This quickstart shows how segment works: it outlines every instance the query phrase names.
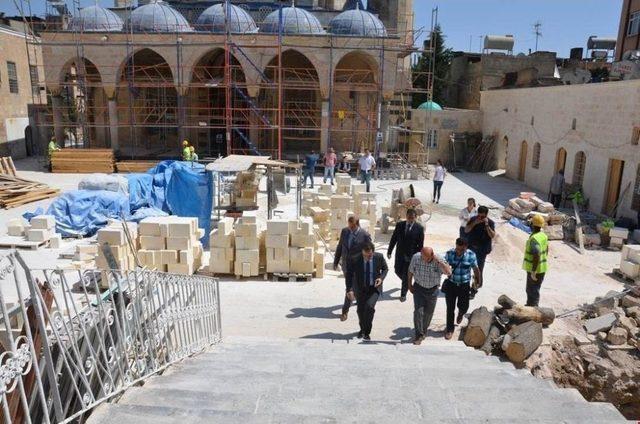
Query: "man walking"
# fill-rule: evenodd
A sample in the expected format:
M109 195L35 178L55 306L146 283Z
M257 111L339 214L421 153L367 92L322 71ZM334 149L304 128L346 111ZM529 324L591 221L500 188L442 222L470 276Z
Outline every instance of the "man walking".
M526 287L527 299L526 306L538 306L540 297L540 289L548 268L547 262L548 252L548 237L542 230L545 224L544 218L539 215L535 215L532 219L532 233L526 243L523 264L523 269L527 272Z
M341 265L345 279L346 291L340 321L346 321L353 299L348 296L348 289L349 285L347 280L350 275L350 266L353 260L361 253L363 248L367 243L371 243L371 237L368 232L363 229L359 226L359 219L354 216L348 217L347 227L342 229L338 244L335 253L333 267L335 271L340 263Z
M402 221L397 224L392 235L387 252L387 258L390 259L393 251L396 247L394 269L395 273L402 280L400 299L401 302L405 302L408 289L407 271L413 256L422 249L424 241L424 227L415 221L417 216L415 209L408 209L406 213L406 221Z
M361 254L354 259L349 267L350 271L347 277L347 294L352 300L357 298L357 310L360 329L357 337L369 341L372 329L372 325L377 301L382 293L382 286L388 272L388 267L383 255L379 253L375 253L373 243L368 242L363 245Z
M313 189L314 187L314 180L315 168L319 158L315 151L311 149L311 152L305 156L304 179L303 187L306 188L307 180L308 178L310 181L310 188Z
M471 279L471 271L473 271L475 280L481 286L482 280L475 253L467 248L467 240L458 238L454 249L449 250L445 255L445 259L451 268L451 277L445 281L445 285L442 290L445 292L446 306L446 326L445 339L451 339L454 331L454 318L456 305L457 303L458 313L455 323L460 324L469 308L469 298Z
M564 178L564 169L560 169L552 178L550 184L550 201L554 206L555 208L559 208L560 206L565 181Z
M333 187L334 181L335 169L337 162L337 156L333 148L330 148L328 152L324 155L324 174L323 183L326 184L328 178L330 177L330 182Z
M414 324L415 334L414 345L420 345L425 338L436 306L442 273L450 277L451 269L444 259L434 253L432 247L423 247L420 252L414 254L411 260L408 271L408 287L413 295L414 301Z
M483 275L483 271L487 255L492 251L492 241L495 236L495 222L488 217L488 208L485 206L480 206L477 211L477 215L470 219L465 229L466 237L468 243L469 249L475 253L478 265L481 275ZM481 286L483 279L481 279L479 284L471 290L470 300L474 298L477 291Z
M375 168L376 164L375 160L368 149L365 149L364 154L358 161L359 173L362 184L366 184L366 192L370 192L370 184L372 173Z

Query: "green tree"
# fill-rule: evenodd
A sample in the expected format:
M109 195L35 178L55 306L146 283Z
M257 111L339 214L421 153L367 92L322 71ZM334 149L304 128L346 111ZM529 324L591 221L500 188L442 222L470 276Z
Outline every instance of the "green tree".
M450 67L453 55L453 51L445 46L445 38L439 25L434 28L435 50L435 63L433 95L433 101L445 107L445 101L447 81L447 77ZM431 51L425 50L420 56L417 62L412 66L413 74L413 87L417 89L424 90L428 89L428 75L430 63L432 59ZM428 100L428 96L426 92L418 92L413 94L412 107L416 108L421 104Z

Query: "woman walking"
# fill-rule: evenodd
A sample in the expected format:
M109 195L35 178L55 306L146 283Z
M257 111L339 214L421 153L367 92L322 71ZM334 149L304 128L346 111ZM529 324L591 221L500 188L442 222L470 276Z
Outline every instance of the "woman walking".
M433 182L434 186L433 195L433 202L439 203L441 193L441 189L446 175L446 170L441 160L438 158L435 170Z
M466 227L470 219L477 215L477 211L476 202L474 198L469 198L467 201L467 206L460 211L459 216L460 223L459 236L461 238L466 239L465 227Z

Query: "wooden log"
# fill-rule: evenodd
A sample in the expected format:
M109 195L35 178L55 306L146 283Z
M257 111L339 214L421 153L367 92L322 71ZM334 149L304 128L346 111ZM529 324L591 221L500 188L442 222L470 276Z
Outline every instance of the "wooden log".
M533 321L547 326L554 322L555 316L554 310L550 308L539 307L535 307L516 305L514 308L505 310L504 313L508 317L510 322L521 323L529 321Z
M492 325L489 331L488 337L486 339L484 343L480 348L485 354L489 355L493 351L495 343L497 343L500 336L500 329L496 325Z
M469 323L465 332L464 341L467 346L477 347L481 347L484 343L489 333L494 318L493 313L483 306L473 311L469 320Z
M507 335L509 337L509 341L505 351L508 358L515 363L522 363L539 347L543 339L542 324L531 321L528 321L511 329Z
M506 295L502 294L498 299L498 304L502 306L505 309L510 309L517 305L518 304Z

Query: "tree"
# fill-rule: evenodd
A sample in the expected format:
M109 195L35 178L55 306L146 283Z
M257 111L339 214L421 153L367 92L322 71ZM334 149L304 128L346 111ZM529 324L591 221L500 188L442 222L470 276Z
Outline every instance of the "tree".
M442 33L441 27L439 25L434 28L435 46L435 64L433 94L433 101L444 106L446 93L447 77L450 67L453 54L451 49L445 47L445 38ZM414 75L413 80L413 88L425 90L428 88L428 77L429 67L431 60L431 52L425 50L419 58L415 65L411 66ZM429 99L426 92L413 93L412 107L416 108Z

